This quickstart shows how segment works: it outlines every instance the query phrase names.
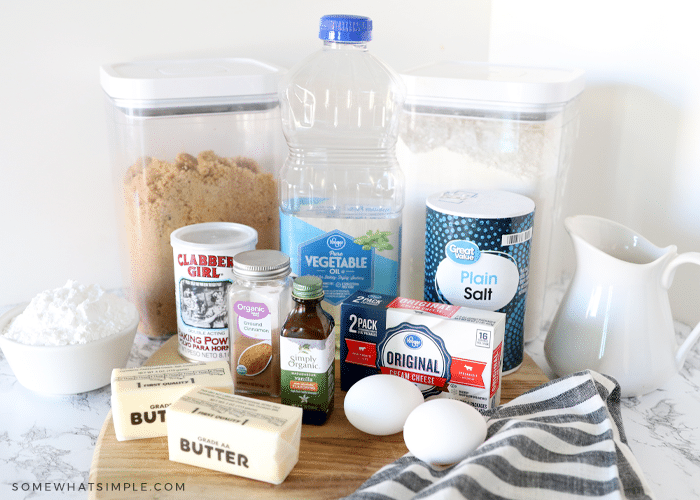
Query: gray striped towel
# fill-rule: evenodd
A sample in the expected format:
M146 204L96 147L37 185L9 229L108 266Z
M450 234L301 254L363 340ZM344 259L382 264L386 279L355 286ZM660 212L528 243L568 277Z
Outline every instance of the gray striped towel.
M587 370L545 384L522 395L510 402L485 413L488 426L487 440L463 461L447 468L433 468L409 454L378 471L346 500L467 499L512 500L518 499L559 500L590 498L615 499L652 499L653 495L627 443L620 413L620 387L612 378Z

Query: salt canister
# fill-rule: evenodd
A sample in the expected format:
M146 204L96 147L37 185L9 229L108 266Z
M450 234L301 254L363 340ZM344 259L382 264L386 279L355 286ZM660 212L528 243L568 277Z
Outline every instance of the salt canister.
M506 321L503 360L503 373L509 373L516 370L522 364L524 339L523 330L529 278L529 263L535 211L535 203L526 196L501 190L473 191L444 191L430 196L426 203L425 262L424 300L506 313Z
M227 300L228 289L234 280L233 257L244 251L254 250L258 239L257 230L242 224L222 222L210 222L186 226L173 231L170 238L173 251L178 341L178 353L189 361L229 360L229 332Z

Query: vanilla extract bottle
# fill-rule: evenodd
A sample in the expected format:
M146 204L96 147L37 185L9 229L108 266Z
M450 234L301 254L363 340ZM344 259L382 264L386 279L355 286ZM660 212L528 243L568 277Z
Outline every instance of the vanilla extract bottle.
M307 424L322 425L333 411L335 386L335 338L333 334L334 320L321 306L324 295L322 279L315 276L300 276L293 281L292 296L295 304L283 326L280 338L281 382L281 403L292 406L301 407L303 411L302 422Z

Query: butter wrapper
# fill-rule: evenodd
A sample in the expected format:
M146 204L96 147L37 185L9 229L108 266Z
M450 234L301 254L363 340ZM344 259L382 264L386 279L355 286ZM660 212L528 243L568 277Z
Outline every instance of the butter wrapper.
M167 409L167 428L169 460L276 484L282 483L298 462L303 409L198 387L185 394Z

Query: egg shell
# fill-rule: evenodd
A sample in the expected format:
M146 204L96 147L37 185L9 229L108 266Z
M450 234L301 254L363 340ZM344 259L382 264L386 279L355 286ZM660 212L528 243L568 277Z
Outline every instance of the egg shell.
M487 433L487 427L484 417L473 407L468 404L458 400L442 398L437 398L426 402L414 410L407 419L404 428L404 442L411 453L417 458L431 465L448 465L456 463L464 459L485 440Z
M364 378L355 383L347 392L344 402L344 411L349 422L360 431L374 435L389 435L401 432L408 416L415 408L424 403L424 398L420 390L414 383L394 375L382 374L376 374Z

